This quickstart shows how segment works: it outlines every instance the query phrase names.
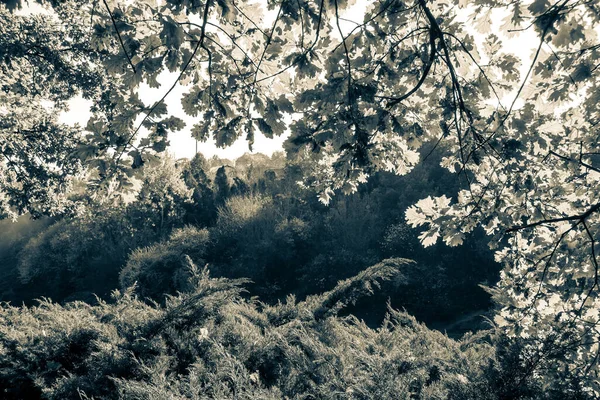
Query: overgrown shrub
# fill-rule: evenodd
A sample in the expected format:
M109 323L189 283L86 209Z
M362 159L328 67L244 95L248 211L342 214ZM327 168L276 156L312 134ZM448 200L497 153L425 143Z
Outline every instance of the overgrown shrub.
M183 257L187 255L200 265L204 264L203 258L209 239L209 234L207 230L188 226L183 228L174 230L168 239L150 246L138 248L131 253L124 268L120 272L119 278L121 287L126 288L137 282L137 290L140 295L158 300L162 300L165 294L174 294L178 291L189 290L189 271L186 267Z
M340 318L337 314L345 305L372 291L381 279L390 279L406 261L399 259L385 261L364 271L358 276L339 283L333 290L298 303L293 296L282 303L268 305L241 297L243 281L209 278L206 270L200 271L188 260L191 291L168 297L165 305L151 304L137 299L133 289L114 293L114 301L93 306L78 301L62 306L45 300L35 307L12 307L5 304L0 310L0 391L5 399L167 399L279 399L286 398L309 399L444 399L465 386L477 390L469 395L473 399L498 398L485 390L487 366L494 355L493 347L480 340L457 342L438 332L429 330L407 314L390 309L383 325L375 330L353 317Z
M100 209L80 217L60 220L30 239L19 253L18 267L19 279L32 298L42 296L61 301L67 298L94 301L93 293L100 295L109 294L116 286L119 271L131 249L137 247L138 238L133 235L132 229L125 217L122 209Z

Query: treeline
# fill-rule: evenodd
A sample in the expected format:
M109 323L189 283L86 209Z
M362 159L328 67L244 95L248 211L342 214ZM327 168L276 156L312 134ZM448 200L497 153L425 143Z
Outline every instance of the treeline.
M441 245L424 250L417 241L418 232L404 224L405 208L427 194L451 193L459 183L437 166L437 160L429 160L406 178L379 172L356 195L336 196L329 206L322 205L314 192L297 184L302 178L302 164L287 161L282 153L277 153L272 157L248 154L234 161L215 158L207 160L200 154L190 161L166 157L144 171L136 197L126 202L120 198L88 199L84 211L72 217L40 222L39 231L32 235L31 230L12 246L2 265L3 276L13 278L3 280L2 300L30 304L37 298L48 297L55 301L82 300L93 304L96 295L105 298L117 287L125 289L137 282L140 297L162 301L165 295L185 290L186 272L180 258L187 254L199 265L207 265L215 276L251 279L250 293L271 304L291 293L300 297L321 292L385 258L406 257L416 261L383 287L376 297L352 309L370 323L378 324L384 316L386 299L390 298L393 306L405 308L419 319L439 327L469 312L483 313L490 305L488 295L477 285L494 283L499 270L482 236L473 236L462 247L450 248Z

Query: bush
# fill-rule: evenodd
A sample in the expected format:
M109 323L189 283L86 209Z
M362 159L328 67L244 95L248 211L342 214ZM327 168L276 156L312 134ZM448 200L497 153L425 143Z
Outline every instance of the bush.
M137 300L134 289L114 293L112 302L99 301L95 307L78 301L60 306L47 300L34 307L0 306L0 391L5 399L182 399L186 398L225 399L456 399L464 400L537 399L584 399L583 395L561 390L560 384L552 391L543 391L543 370L531 371L518 355L519 348L507 339L495 349L492 344L493 332L467 336L458 342L438 332L429 330L408 314L391 309L380 328L374 330L354 317L339 317L338 312L362 296L371 294L381 281L392 278L409 262L402 259L390 259L369 268L354 277L341 282L330 291L299 302L292 296L272 306L242 297L244 281L210 278L206 269L199 271L187 257L190 291L167 297L164 305Z
M130 255L125 266L121 271L119 277L121 287L126 288L137 283L137 291L141 296L160 300L167 294L174 294L178 291L188 290L189 272L183 256L188 255L196 262L202 264L209 237L208 230L191 227L185 227L173 231L168 240L146 247L136 249Z
M370 292L379 280L389 278L405 260L390 260L367 269L358 277L342 282L332 291L298 302L291 296L286 302L271 306L240 298L242 281L209 278L206 270L200 272L190 263L191 291L168 298L163 306L151 305L136 299L131 290L115 294L113 303L101 302L94 307L77 301L63 306L46 301L35 307L17 307L3 306L0 310L0 387L5 399L29 398L68 399L91 398L115 399L196 398L237 399L325 398L445 398L454 385L482 379L482 360L490 356L491 346L483 344L468 344L466 350L458 343L437 332L430 331L406 314L392 310L381 328L374 330L354 318L340 318L335 315L348 302Z
M136 238L132 236L132 231L121 209L112 210L104 209L77 218L60 220L29 240L19 253L18 268L20 280L28 292L30 300L36 296L51 297L59 301L69 298L90 301L95 301L92 292L102 296L108 294L117 284L119 271L131 249L136 247Z

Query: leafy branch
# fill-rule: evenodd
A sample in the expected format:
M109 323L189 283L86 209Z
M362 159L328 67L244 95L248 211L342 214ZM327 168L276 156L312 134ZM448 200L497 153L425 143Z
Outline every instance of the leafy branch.
M263 61L268 48L272 40L278 22L283 8L284 2L282 2L279 8L271 29L270 33L267 37L267 39L261 55L258 62L255 72L253 82L254 86L257 82L257 78L261 65Z
M118 37L121 46L125 54L132 69L134 74L136 74L136 69L128 53L125 48L125 46L120 33L116 24L114 17L111 12L108 4L106 0L103 0L103 2L111 19L114 28ZM93 9L92 11L92 19L93 17Z
M435 41L437 36L432 30L430 30L429 39L429 45L430 51L428 60L424 67L423 71L419 80L415 86L407 92L402 95L398 97L380 96L374 96L380 99L387 100L388 109L399 103L405 100L411 96L420 89L428 75L435 60L436 50L436 45Z
M295 57L294 61L287 66L276 72L268 76L260 78L249 84L243 87L245 88L253 86L257 83L271 79L285 72L300 63L301 59L305 57L314 49L318 42L320 37L320 32L322 23L322 19L324 8L324 0L321 0L318 18L317 23L317 27L315 37L313 41L309 47L299 56Z
M178 76L174 82L164 95L155 103L145 115L143 119L134 131L129 137L115 161L115 167L116 169L122 156L137 134L143 125L158 106L164 102L168 95L172 92L179 82L191 63L200 48L203 46L206 35L206 29L211 0L206 0L205 6L203 12L203 19L201 27L201 35L191 55L182 68Z
M553 155L563 160L568 162L577 163L585 167L586 168L596 172L600 173L600 169L593 166L581 160L582 159L576 160L559 154L552 150L551 151L550 149L549 154Z
M539 16L537 16L530 26L543 20L543 28L540 37L540 41L526 74L518 89L512 102L509 108L498 124L494 131L484 140L479 145L479 147L474 148L469 155L471 155L490 141L500 130L504 125L510 116L514 107L522 92L536 64L540 54L542 47L545 42L546 36L553 24L560 14L560 12L570 0L564 0L562 4L557 6L556 4L550 7L546 12Z
M321 320L336 314L349 304L354 303L362 296L373 294L373 288L380 288L380 282L389 280L398 275L402 276L402 267L414 263L414 261L400 258L390 258L383 261L364 270L354 277L344 280L338 282L334 289L317 296L309 296L304 303L313 314L315 320Z
M600 203L596 203L583 213L579 215L575 215L557 218L553 218L540 220L535 222L523 225L514 226L505 230L505 233L510 233L539 226L544 224L548 224L569 221L576 221L578 224L585 221L589 216L600 209Z

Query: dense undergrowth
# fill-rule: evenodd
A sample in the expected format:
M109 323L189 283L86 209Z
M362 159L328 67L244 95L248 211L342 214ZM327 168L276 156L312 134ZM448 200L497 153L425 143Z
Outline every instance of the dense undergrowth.
M45 299L33 307L3 306L0 312L0 392L4 399L326 399L466 399L561 398L561 394L543 393L533 379L508 358L498 356L491 332L468 335L458 342L429 329L408 314L390 308L382 325L374 330L354 317L340 317L337 312L361 296L370 294L382 281L394 277L410 260L390 259L369 268L353 278L342 281L330 291L298 301L292 296L274 306L244 297L243 281L209 277L207 269L198 270L188 257L185 261L190 275L190 290L167 298L165 305L149 304L136 297L134 287L123 292L115 291L111 302L100 301L95 307L79 301L60 305Z

